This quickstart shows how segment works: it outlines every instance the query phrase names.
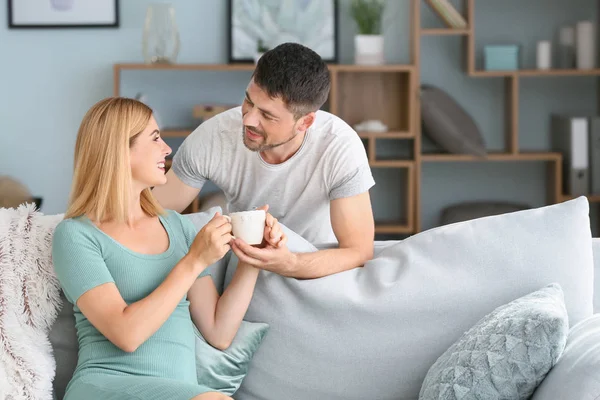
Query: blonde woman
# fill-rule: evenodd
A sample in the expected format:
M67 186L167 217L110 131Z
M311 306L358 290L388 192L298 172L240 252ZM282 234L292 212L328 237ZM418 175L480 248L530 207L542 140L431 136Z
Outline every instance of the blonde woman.
M209 343L220 349L227 348L235 336L251 299L258 273L256 268L240 263L231 284L219 295L207 270L208 266L222 258L234 243L228 219L217 213L197 234L190 221L176 212L163 210L152 196L150 188L165 183L165 159L172 151L162 139L151 109L136 100L121 98L109 98L99 102L88 111L81 124L76 142L74 176L70 202L65 218L57 227L53 239L53 261L58 278L67 298L73 305L79 342L79 362L65 394L65 400L188 399L230 399L203 386L196 378L194 323ZM268 213L265 231L265 246L283 245L286 240L277 221Z

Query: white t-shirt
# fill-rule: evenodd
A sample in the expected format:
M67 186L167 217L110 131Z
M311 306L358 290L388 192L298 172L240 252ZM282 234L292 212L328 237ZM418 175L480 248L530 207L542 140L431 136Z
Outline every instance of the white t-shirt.
M330 200L353 196L367 191L375 184L362 141L351 127L338 117L325 111L317 111L315 121L307 131L301 147L290 159L280 164L268 164L259 154L246 148L243 142L243 128L241 107L237 107L220 114L204 122L188 136L174 156L172 168L180 180L190 186L200 189L208 179L224 192L228 203L227 213L246 210L268 204L270 213L286 226L314 244L337 243L330 221Z

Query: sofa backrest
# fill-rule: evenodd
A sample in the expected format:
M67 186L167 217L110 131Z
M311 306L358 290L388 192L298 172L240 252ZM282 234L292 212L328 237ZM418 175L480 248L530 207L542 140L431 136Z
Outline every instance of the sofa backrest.
M600 313L600 238L593 238L592 241L593 253L595 270L594 271L594 313Z
M593 259L588 202L584 197L546 207L452 224L430 230L378 249L377 256L363 267L319 279L295 280L262 270L246 317L248 321L269 323L270 330L253 358L249 371L235 397L240 400L271 399L301 400L311 398L334 400L355 400L369 398L416 399L428 369L460 336L497 307L553 283L558 283L562 288L571 326L591 316L593 311ZM293 252L311 251L298 237L290 237L288 243ZM236 259L232 256L226 272L225 286L231 281Z

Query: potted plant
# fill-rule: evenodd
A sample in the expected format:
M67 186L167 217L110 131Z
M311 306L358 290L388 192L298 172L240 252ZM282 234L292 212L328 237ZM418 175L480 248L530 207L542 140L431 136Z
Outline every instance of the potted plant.
M262 39L259 39L257 43L257 47L256 52L254 58L255 63L257 63L260 58L265 52L269 50L270 49L266 46L265 45Z
M384 64L383 50L384 46L384 39L382 33L382 17L385 6L385 0L351 0L350 13L357 26L358 32L355 37L355 64L371 65Z

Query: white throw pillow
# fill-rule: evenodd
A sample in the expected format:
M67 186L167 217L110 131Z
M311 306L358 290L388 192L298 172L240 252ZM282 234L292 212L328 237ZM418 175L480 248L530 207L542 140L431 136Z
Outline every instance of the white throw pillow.
M21 399L43 399L52 398L56 364L53 356L48 334L61 306L59 283L54 272L51 256L52 235L56 226L62 219L62 215L44 216L35 210L33 204L11 208L0 208L0 365L0 398Z

